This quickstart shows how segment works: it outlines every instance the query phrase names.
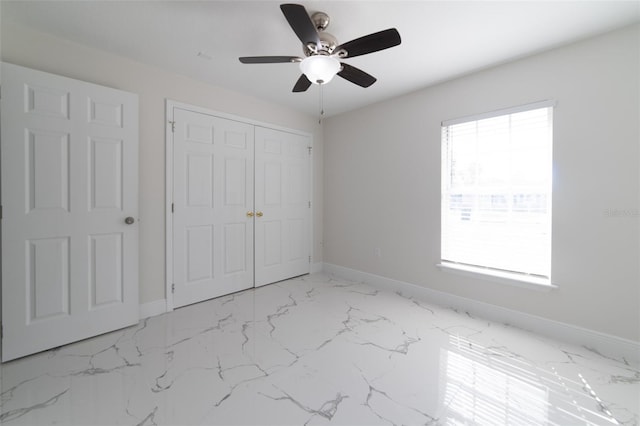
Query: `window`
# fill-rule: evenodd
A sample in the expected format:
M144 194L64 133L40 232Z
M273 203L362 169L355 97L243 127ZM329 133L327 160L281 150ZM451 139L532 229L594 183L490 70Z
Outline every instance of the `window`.
M506 274L512 277L541 279L547 284L550 278L551 252L552 113L552 101L534 104L442 123L442 209L441 256L443 266L457 266L494 275Z

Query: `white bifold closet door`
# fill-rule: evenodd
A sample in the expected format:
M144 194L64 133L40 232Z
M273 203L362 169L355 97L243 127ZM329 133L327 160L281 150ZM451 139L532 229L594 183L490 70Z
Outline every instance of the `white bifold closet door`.
M260 286L308 273L310 268L309 248L310 242L309 158L308 139L291 133L256 126L255 133L255 208L256 212L255 225L255 286Z
M5 361L138 323L138 95L9 64L2 63L1 177L2 183L2 360Z
M253 126L175 107L173 119L175 123L174 138L173 244L174 306L178 307L245 289L253 286L253 183L254 131Z
M309 138L301 135L257 126L243 122L173 106L173 155L172 268L173 306L178 307L307 273L310 269L310 257Z

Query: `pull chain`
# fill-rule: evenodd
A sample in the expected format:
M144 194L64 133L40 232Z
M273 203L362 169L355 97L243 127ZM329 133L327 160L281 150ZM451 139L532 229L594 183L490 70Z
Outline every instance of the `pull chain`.
M319 111L320 111L319 115L319 119L318 123L321 124L322 124L322 120L324 115L323 100L323 84L319 84Z

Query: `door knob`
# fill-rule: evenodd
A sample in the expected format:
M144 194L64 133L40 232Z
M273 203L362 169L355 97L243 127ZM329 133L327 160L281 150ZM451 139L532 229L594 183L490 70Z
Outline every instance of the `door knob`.
M130 225L134 223L135 221L136 220L132 217L128 217L125 219L125 223L128 225Z
M254 213L250 211L246 213L246 216L249 217L253 217L254 215Z
M256 213L257 218L258 217L262 217L263 216L263 212L259 211Z

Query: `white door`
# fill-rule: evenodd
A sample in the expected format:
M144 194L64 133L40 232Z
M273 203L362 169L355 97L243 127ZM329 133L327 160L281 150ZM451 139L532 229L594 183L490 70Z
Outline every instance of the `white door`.
M1 177L2 181L2 360L5 361L134 324L138 322L138 245L137 206L138 100L137 95L8 64L2 63Z
M255 286L261 286L310 272L310 217L309 150L310 142L308 137L282 131L260 127L256 127L255 136L255 168L256 172L255 187Z
M254 132L252 125L177 108L173 108L173 115L173 262L174 308L253 287L253 190L254 166L253 162Z

